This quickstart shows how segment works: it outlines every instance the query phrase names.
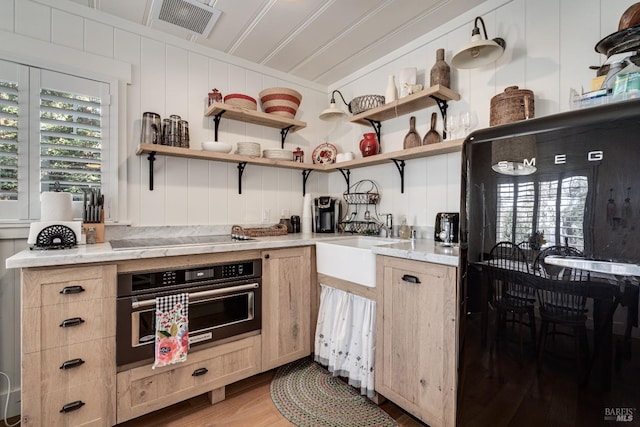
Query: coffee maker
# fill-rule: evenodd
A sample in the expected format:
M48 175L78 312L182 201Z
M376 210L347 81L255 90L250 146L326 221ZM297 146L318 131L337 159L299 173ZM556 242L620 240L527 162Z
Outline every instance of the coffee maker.
M434 240L438 245L447 246L453 246L458 244L459 240L459 213L450 213L452 212L445 213L443 212L436 215Z
M338 199L327 196L322 196L314 199L313 208L313 227L312 231L316 233L335 233L337 230L337 225L341 217L341 204Z

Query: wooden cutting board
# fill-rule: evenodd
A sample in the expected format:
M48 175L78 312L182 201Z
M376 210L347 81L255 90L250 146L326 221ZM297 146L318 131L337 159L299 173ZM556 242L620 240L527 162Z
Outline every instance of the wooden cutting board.
M425 136L422 142L422 145L425 145L440 142L441 140L440 134L435 130L437 114L434 111L431 116L431 127L430 129Z
M421 139L419 134L417 133L415 125L416 118L412 115L410 118L410 129L406 136L405 136L403 145L404 149L417 147L421 145Z

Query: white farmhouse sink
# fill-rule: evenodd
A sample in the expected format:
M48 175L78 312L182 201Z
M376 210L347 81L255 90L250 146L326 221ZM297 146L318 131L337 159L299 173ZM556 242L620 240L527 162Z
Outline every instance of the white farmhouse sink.
M318 273L323 274L369 287L376 287L376 277L375 254L370 250L374 246L394 243L398 240L356 236L343 239L339 239L328 241L316 242L316 255L317 269Z

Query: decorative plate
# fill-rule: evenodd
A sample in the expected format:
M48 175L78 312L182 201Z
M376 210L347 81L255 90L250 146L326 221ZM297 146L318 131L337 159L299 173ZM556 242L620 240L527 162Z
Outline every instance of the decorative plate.
M312 154L312 159L314 164L327 164L335 162L338 151L336 147L330 143L326 142L321 144L315 148Z

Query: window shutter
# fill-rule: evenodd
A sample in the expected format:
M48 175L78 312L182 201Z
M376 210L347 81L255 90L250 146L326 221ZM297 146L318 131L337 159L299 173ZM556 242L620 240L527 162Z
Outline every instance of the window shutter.
M110 135L117 125L110 120L112 107L110 103L112 84L0 60L0 220L37 220L40 215L40 192L58 189L72 193L75 201L83 201L85 188L100 188L105 196L106 218L113 219L111 212L112 205L117 207L117 143L110 143Z
M77 93L59 91L42 87L40 94L40 191L53 191L57 182L63 191L74 193L74 200L82 200L83 188L100 187L102 171L101 106L100 98Z
M546 241L545 245L569 245L584 252L584 212L588 190L588 176L575 175L567 178L551 179L540 177L541 181L537 183L537 195L535 181L505 182L499 183L497 187L497 218L496 241L511 241L517 243L527 241L528 235L534 231L542 231Z
M0 200L7 200L18 201L18 147L19 113L18 82L13 82L0 80Z

